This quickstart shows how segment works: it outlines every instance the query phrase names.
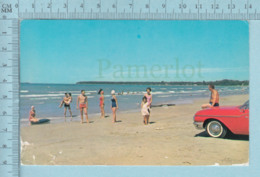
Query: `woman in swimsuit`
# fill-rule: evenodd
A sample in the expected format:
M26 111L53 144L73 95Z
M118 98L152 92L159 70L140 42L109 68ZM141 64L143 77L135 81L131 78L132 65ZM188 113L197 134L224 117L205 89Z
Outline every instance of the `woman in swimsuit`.
M151 91L152 91L150 87L149 87L145 90L148 92L144 95L147 99L147 101L149 110L149 114L147 122L148 125L149 122L150 114L150 110L152 102L152 96Z
M115 90L113 90L111 91L112 99L111 98L112 103L111 107L113 114L113 121L111 122L115 123L116 121L116 111L118 108L118 104L117 99L115 95Z
M148 105L147 98L144 96L142 100L141 107L141 112L143 116L144 119L143 122L145 125L148 125L148 123L150 112Z
M34 106L31 106L31 109L29 115L29 119L30 123L33 122L37 122L40 121L36 118L36 114L35 111Z
M105 114L104 107L105 103L104 105L104 93L103 89L100 89L98 93L98 94L102 95L100 97L100 103L99 104L101 112L101 117L99 118L105 118Z

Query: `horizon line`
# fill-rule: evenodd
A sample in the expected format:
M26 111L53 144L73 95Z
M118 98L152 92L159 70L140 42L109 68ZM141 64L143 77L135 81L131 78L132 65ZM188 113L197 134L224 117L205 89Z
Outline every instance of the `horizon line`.
M206 82L214 82L227 80L230 81L248 82L247 81L249 82L249 78L248 80L241 80L225 79L221 79L219 80L211 80L195 81L78 81L74 83L41 83L25 82L20 82L20 84L72 84L70 85L75 84L77 84L82 82L95 83L146 83L144 82L151 83L189 83Z

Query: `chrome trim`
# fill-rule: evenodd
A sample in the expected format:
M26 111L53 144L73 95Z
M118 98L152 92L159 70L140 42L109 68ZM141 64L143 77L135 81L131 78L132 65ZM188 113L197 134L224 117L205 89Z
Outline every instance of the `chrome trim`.
M235 117L239 117L247 115L248 114L243 114L236 116L232 116L218 115L194 115L197 117L233 117L231 118Z
M205 122L195 122L194 120L193 125L194 125L196 129L205 129L203 127L203 123Z

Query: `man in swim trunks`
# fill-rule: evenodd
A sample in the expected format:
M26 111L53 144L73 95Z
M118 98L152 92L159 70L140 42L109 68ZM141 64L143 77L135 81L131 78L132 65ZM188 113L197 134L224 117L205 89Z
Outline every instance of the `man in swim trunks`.
M209 104L204 104L201 106L202 108L203 109L217 107L219 106L219 94L217 90L215 90L215 86L212 84L211 83L208 87L211 92L211 96L210 99Z
M70 93L65 93L65 96L61 102L60 106L58 107L62 107L63 104L64 106L64 113L65 123L66 121L66 116L67 108L69 110L71 118L71 122L72 120L72 113L70 105L71 101L72 103L72 98Z
M86 118L86 122L89 123L88 118L87 110L88 106L87 96L85 96L85 91L83 90L81 90L81 94L78 96L77 101L77 109L80 109L81 119L81 123L83 123L83 111L84 111Z

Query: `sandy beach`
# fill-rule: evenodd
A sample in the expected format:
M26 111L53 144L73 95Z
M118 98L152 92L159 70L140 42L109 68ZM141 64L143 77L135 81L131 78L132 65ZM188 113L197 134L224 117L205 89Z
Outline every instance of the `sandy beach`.
M99 116L89 116L90 124L80 124L78 116L74 118L72 122L69 121L55 124L54 123L21 127L21 163L25 165L217 165L227 165L247 163L249 160L249 143L248 136L229 136L224 139L218 139L209 137L203 130L197 130L193 125L193 115L200 109L200 105L208 102L208 99L199 99L190 104L185 104L167 107L160 107L152 108L150 123L148 126L143 125L143 119L140 112L120 113L117 116L118 123L113 124L111 112L107 113L108 117L100 120ZM241 105L248 99L249 95L240 95L223 97L219 100L221 105Z

